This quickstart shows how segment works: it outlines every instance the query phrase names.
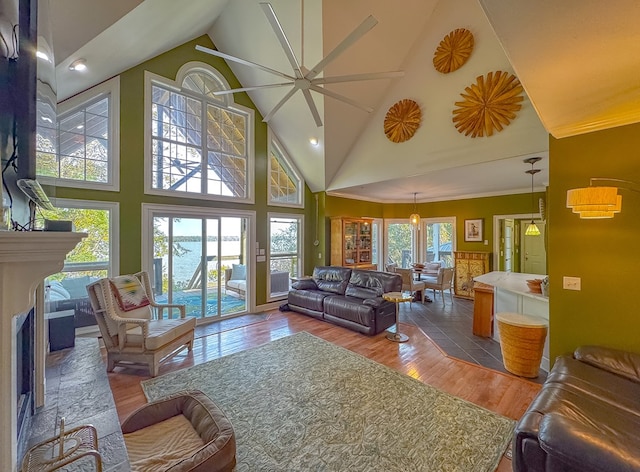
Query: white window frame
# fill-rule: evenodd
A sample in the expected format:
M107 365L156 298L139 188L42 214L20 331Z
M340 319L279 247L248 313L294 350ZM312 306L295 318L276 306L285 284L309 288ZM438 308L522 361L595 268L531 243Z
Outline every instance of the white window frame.
M120 185L120 78L117 76L104 82L58 104L56 113L58 122L66 115L71 114L104 97L109 97L109 108L108 163L108 177L106 183L85 180L69 179L37 175L38 179L41 183L54 186L111 191L120 191ZM57 154L59 157L59 142L58 144Z
M269 274L271 273L271 220L274 218L282 218L297 219L299 227L298 238L298 276L301 276L305 266L304 263L304 215L295 213L267 212L267 222L268 226L267 235L268 236L267 249L266 268ZM267 301L270 302L284 299L287 296L272 297L271 292L271 279L269 275L267 279Z
M442 223L451 223L453 228L452 243L452 257L453 261L452 268L455 263L455 259L454 254L456 250L457 242L457 219L454 215L453 217L431 218L423 218L420 223L421 227L421 232L422 234L419 239L419 243L418 254L419 258L426 254L427 246L427 235L426 226L427 224ZM427 261L419 260L419 262L423 263Z
M186 217L202 218L235 217L247 219L247 232L248 252L246 261L247 273L246 277L247 283L245 296L246 310L243 314L255 312L255 299L253 295L255 287L255 279L256 239L256 211L244 210L176 205L152 204L142 203L142 235L141 242L142 266L148 273L153 274L153 217L158 216Z
M247 155L247 167L246 196L242 198L229 196L188 192L177 192L172 190L153 188L152 170L152 116L151 112L152 102L152 85L157 85L168 88L177 93L193 96L183 90L182 85L184 79L188 73L199 70L213 75L224 84L225 88L232 89L221 73L208 64L193 61L185 64L177 72L175 81L148 71L144 72L144 194L169 196L178 198L214 201L228 201L249 204L255 204L255 180L254 176L255 148L255 111L251 108L245 107L234 102L232 94L225 95L226 99L225 104L229 109L240 113L247 114L247 133L246 137ZM206 143L206 134L203 134L203 139ZM222 106L218 101L215 106Z
M383 262L385 266L386 266L389 255L388 252L389 247L388 234L389 226L392 224L410 224L408 218L384 219L384 258ZM420 238L416 236L416 230L412 229L411 252L411 258L413 262L416 262L415 258L418 250L418 242L417 242Z
M377 270L382 271L386 271L386 259L385 255L386 247L384 241L385 241L384 232L385 232L384 219L380 218L374 218L372 222L372 245L373 243L373 233L374 235L373 227L375 226L377 229L376 234L377 246L376 250L378 255ZM373 251L373 245L372 248Z
M268 164L267 173L267 204L270 206L274 206L296 208L304 208L304 194L305 182L296 166L291 159L288 153L273 131L269 127L268 132L268 139L267 160ZM275 154L281 157L289 167L294 176L297 180L297 203L284 203L271 200L271 173L272 169L271 162L271 157L272 149L274 145L278 152Z
M119 203L115 202L58 198L51 198L52 205L58 208L72 208L92 210L105 210L109 211L109 261L107 271L109 277L119 274L120 266L119 267L120 249L120 228L119 224L120 220ZM65 265L61 272L66 272L78 270L104 270L102 263L92 266L88 265L79 269L68 266L65 261Z

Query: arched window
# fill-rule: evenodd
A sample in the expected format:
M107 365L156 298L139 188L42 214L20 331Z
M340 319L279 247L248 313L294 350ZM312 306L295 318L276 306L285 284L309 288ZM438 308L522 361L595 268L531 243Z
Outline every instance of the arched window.
M208 65L189 63L179 71L175 82L147 73L147 115L150 133L148 157L146 193L181 195L192 198L229 199L250 202L254 199L251 191L253 175L253 111L235 104L231 94L215 95L215 91L226 90L230 88L222 76Z
M270 133L269 146L269 170L268 175L269 205L299 207L303 207L303 182L284 149L280 144L272 133Z

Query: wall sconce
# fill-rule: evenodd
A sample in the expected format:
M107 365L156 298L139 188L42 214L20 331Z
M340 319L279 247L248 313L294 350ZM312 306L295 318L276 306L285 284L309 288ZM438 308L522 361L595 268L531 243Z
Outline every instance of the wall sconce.
M420 216L417 212L416 201L416 197L417 193L414 192L414 209L412 214L410 215L409 220L411 227L419 231L420 227Z
M581 219L598 219L613 218L615 214L621 212L622 196L618 194L618 188L624 188L634 191L640 191L636 189L619 185L624 184L639 185L634 182L620 179L604 178L590 178L590 187L571 189L567 191L567 208L571 208L573 213L577 213ZM593 183L598 181L613 182L619 184L615 186L593 186Z

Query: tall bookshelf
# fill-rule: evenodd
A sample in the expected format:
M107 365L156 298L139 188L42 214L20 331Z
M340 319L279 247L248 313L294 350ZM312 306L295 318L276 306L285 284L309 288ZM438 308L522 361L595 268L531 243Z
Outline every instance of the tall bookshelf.
M363 219L335 217L331 219L331 265L341 266L362 269L375 270L376 266L372 262L372 219Z

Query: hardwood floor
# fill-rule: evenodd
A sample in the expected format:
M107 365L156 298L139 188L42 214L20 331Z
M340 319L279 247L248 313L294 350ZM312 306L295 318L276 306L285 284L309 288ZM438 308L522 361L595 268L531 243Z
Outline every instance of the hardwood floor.
M407 343L395 343L385 339L385 333L370 337L297 313L270 312L264 321L200 337L195 340L192 352L183 351L161 364L160 375L254 347L297 332L305 331L348 349L440 389L507 417L518 420L540 388L539 384L447 356L421 329L411 324L401 323L401 331L411 337ZM109 380L121 423L133 410L147 402L139 383L149 377L147 371L117 368L115 372L109 374ZM511 470L511 462L503 458L497 470L503 472Z

